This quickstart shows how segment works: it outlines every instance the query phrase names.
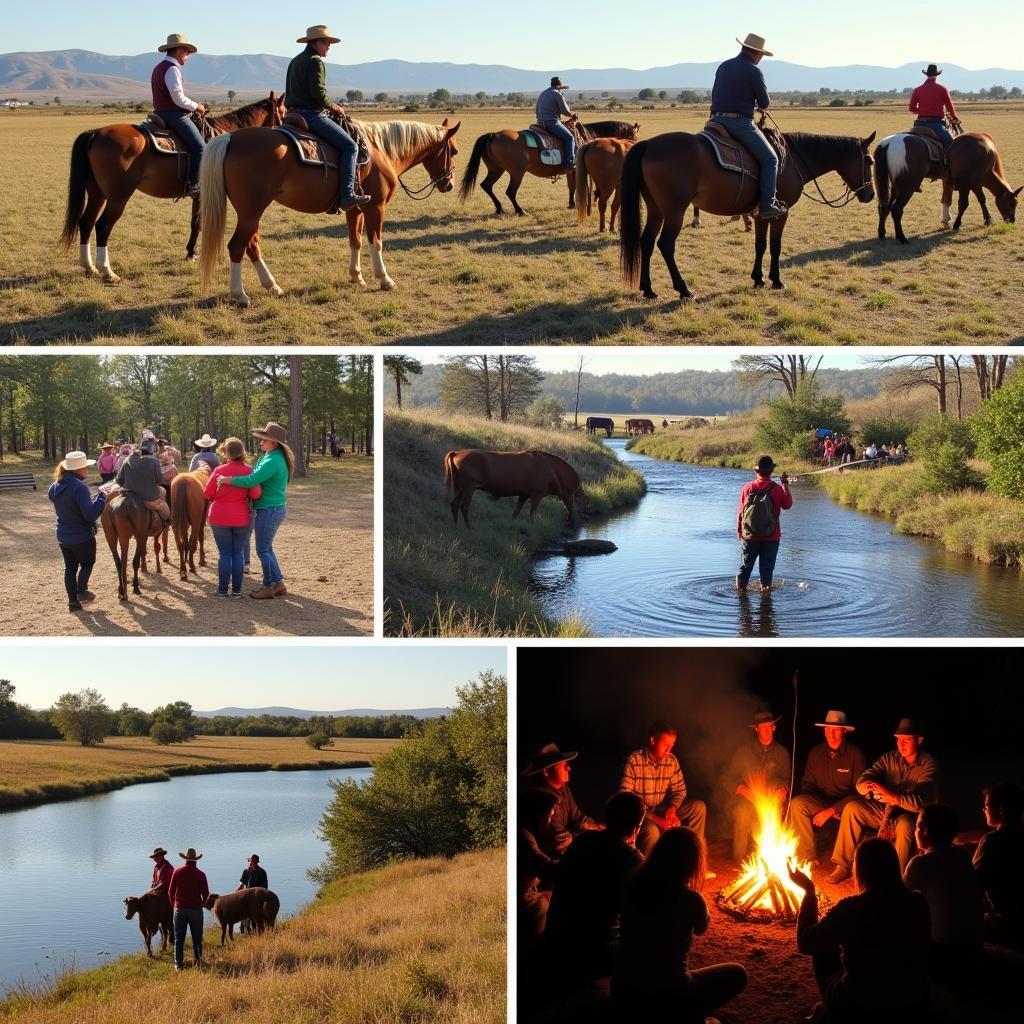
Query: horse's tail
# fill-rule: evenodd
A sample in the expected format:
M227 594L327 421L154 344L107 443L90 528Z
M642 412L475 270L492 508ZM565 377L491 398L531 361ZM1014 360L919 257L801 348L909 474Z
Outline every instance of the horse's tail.
M625 282L632 287L638 283L641 262L640 239L640 201L642 181L642 161L648 145L648 141L642 141L633 146L626 155L619 188L620 200L620 267Z
M63 228L60 238L60 244L65 249L69 248L75 240L85 201L87 185L91 177L91 169L88 156L89 151L96 134L95 129L82 133L76 138L71 151L66 214Z
M459 192L459 202L465 202L474 189L479 170L481 160L488 145L496 133L485 133L476 140L464 173Z
M586 158L590 149L590 143L586 143L577 151L576 166L576 174L575 203L580 225L585 225L590 205L590 198L589 194L590 184L586 162Z
M890 174L888 166L888 143L883 141L875 150L874 177L876 194L879 211L888 210L890 199Z
M454 471L453 467L454 455L454 451L450 451L445 454L444 461L444 478L446 494L453 490L454 486Z
M201 287L206 288L210 286L214 272L221 260L226 221L227 196L224 177L224 165L231 137L228 132L212 140L205 148L200 168L201 222L202 243L200 261Z
M184 545L187 539L190 526L190 522L188 509L187 476L181 475L181 483L178 487L174 487L174 479L168 489L168 495L171 499L172 524L176 542L180 545Z

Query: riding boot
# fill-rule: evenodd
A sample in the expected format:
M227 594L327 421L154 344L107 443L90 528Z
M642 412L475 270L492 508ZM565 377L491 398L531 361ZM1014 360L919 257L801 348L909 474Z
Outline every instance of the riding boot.
M370 203L370 197L356 192L356 168L357 152L352 154L348 159L342 158L342 166L339 166L339 197L335 212L344 212L354 207L360 207Z
M763 219L771 219L789 213L786 205L780 202L777 198L773 198L769 204L762 203L759 208L757 215Z

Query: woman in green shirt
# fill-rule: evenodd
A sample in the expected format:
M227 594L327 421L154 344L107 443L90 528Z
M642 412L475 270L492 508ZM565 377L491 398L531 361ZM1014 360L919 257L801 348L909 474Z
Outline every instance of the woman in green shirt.
M293 472L294 456L287 443L288 434L285 428L274 422L268 422L265 428L251 431L252 435L260 438L263 453L257 461L251 473L245 476L223 476L217 478L217 486L253 487L258 484L262 489L261 497L255 500L255 546L263 571L263 586L249 596L256 599L270 599L287 593L280 566L273 548L273 540L286 515L286 489Z

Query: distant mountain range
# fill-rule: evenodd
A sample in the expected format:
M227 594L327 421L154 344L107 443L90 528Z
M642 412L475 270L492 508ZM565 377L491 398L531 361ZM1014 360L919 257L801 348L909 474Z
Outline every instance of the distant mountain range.
M535 93L546 86L552 74L559 74L574 93L602 91L633 93L642 88L708 90L719 61L677 64L641 70L623 68L530 70L508 66L405 61L391 59L351 65L329 64L329 89L335 96L356 88L371 96L376 92L413 93L445 88L454 93ZM148 97L150 73L159 55L114 56L74 49L61 51L0 53L0 97L121 100ZM199 53L189 59L186 72L188 89L199 98L222 97L229 88L245 97L283 90L289 57L268 54L214 55ZM897 91L920 83L924 59L895 68L860 65L815 68L773 59L765 65L770 88L779 91L816 91L820 89ZM993 68L974 70L945 63L942 82L952 89L975 91L995 85L1024 87L1024 70Z
M451 708L387 709L351 709L336 711L316 711L286 707L272 706L274 707L249 708L228 707L210 711L194 710L193 715L198 718L212 718L220 716L231 717L257 717L263 715L308 719L314 717L386 717L392 715L407 715L420 719L441 717L451 714Z

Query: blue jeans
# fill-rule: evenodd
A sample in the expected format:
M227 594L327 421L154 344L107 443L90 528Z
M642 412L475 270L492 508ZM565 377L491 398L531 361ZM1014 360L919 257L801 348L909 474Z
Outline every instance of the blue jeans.
M243 541L243 562L245 567L249 566L251 562L252 542L255 520L255 509L251 508L249 518L249 525Z
M244 549L250 530L249 526L238 527L210 524L219 553L218 568L218 592L224 594L228 592L229 580L234 593L241 593L244 562Z
M156 111L168 127L184 143L189 153L189 171L187 188L191 188L198 182L200 163L205 146L202 136L191 118L190 112L178 109L170 111Z
M561 121L555 120L541 122L545 128L560 140L563 146L563 164L567 166L572 165L575 159L575 138L572 133Z
M272 546L275 535L286 516L286 505L277 507L257 508L254 527L256 552L263 571L263 587L271 587L284 580L282 572Z
M760 205L767 206L775 198L778 172L778 158L773 148L751 118L742 118L712 117L711 121L724 127L733 138L748 148L760 166Z
M329 117L325 111L297 108L289 108L289 112L301 115L306 121L310 132L338 150L339 174L340 180L339 193L343 200L351 197L354 193L358 147L354 139Z
M948 148L953 139L947 128L943 119L939 118L917 118L914 123L914 127L926 127L931 129L939 136L943 143L944 147Z
M184 946L187 930L191 932L193 951L196 963L200 963L202 959L203 935L203 927L204 921L202 908L175 908L173 912L174 940L174 958L176 967L184 967Z
M761 585L766 588L772 585L774 569L781 541L763 541L743 539L741 543L741 564L737 578L738 584L742 587L746 586L752 574L755 562L759 562L759 573Z

